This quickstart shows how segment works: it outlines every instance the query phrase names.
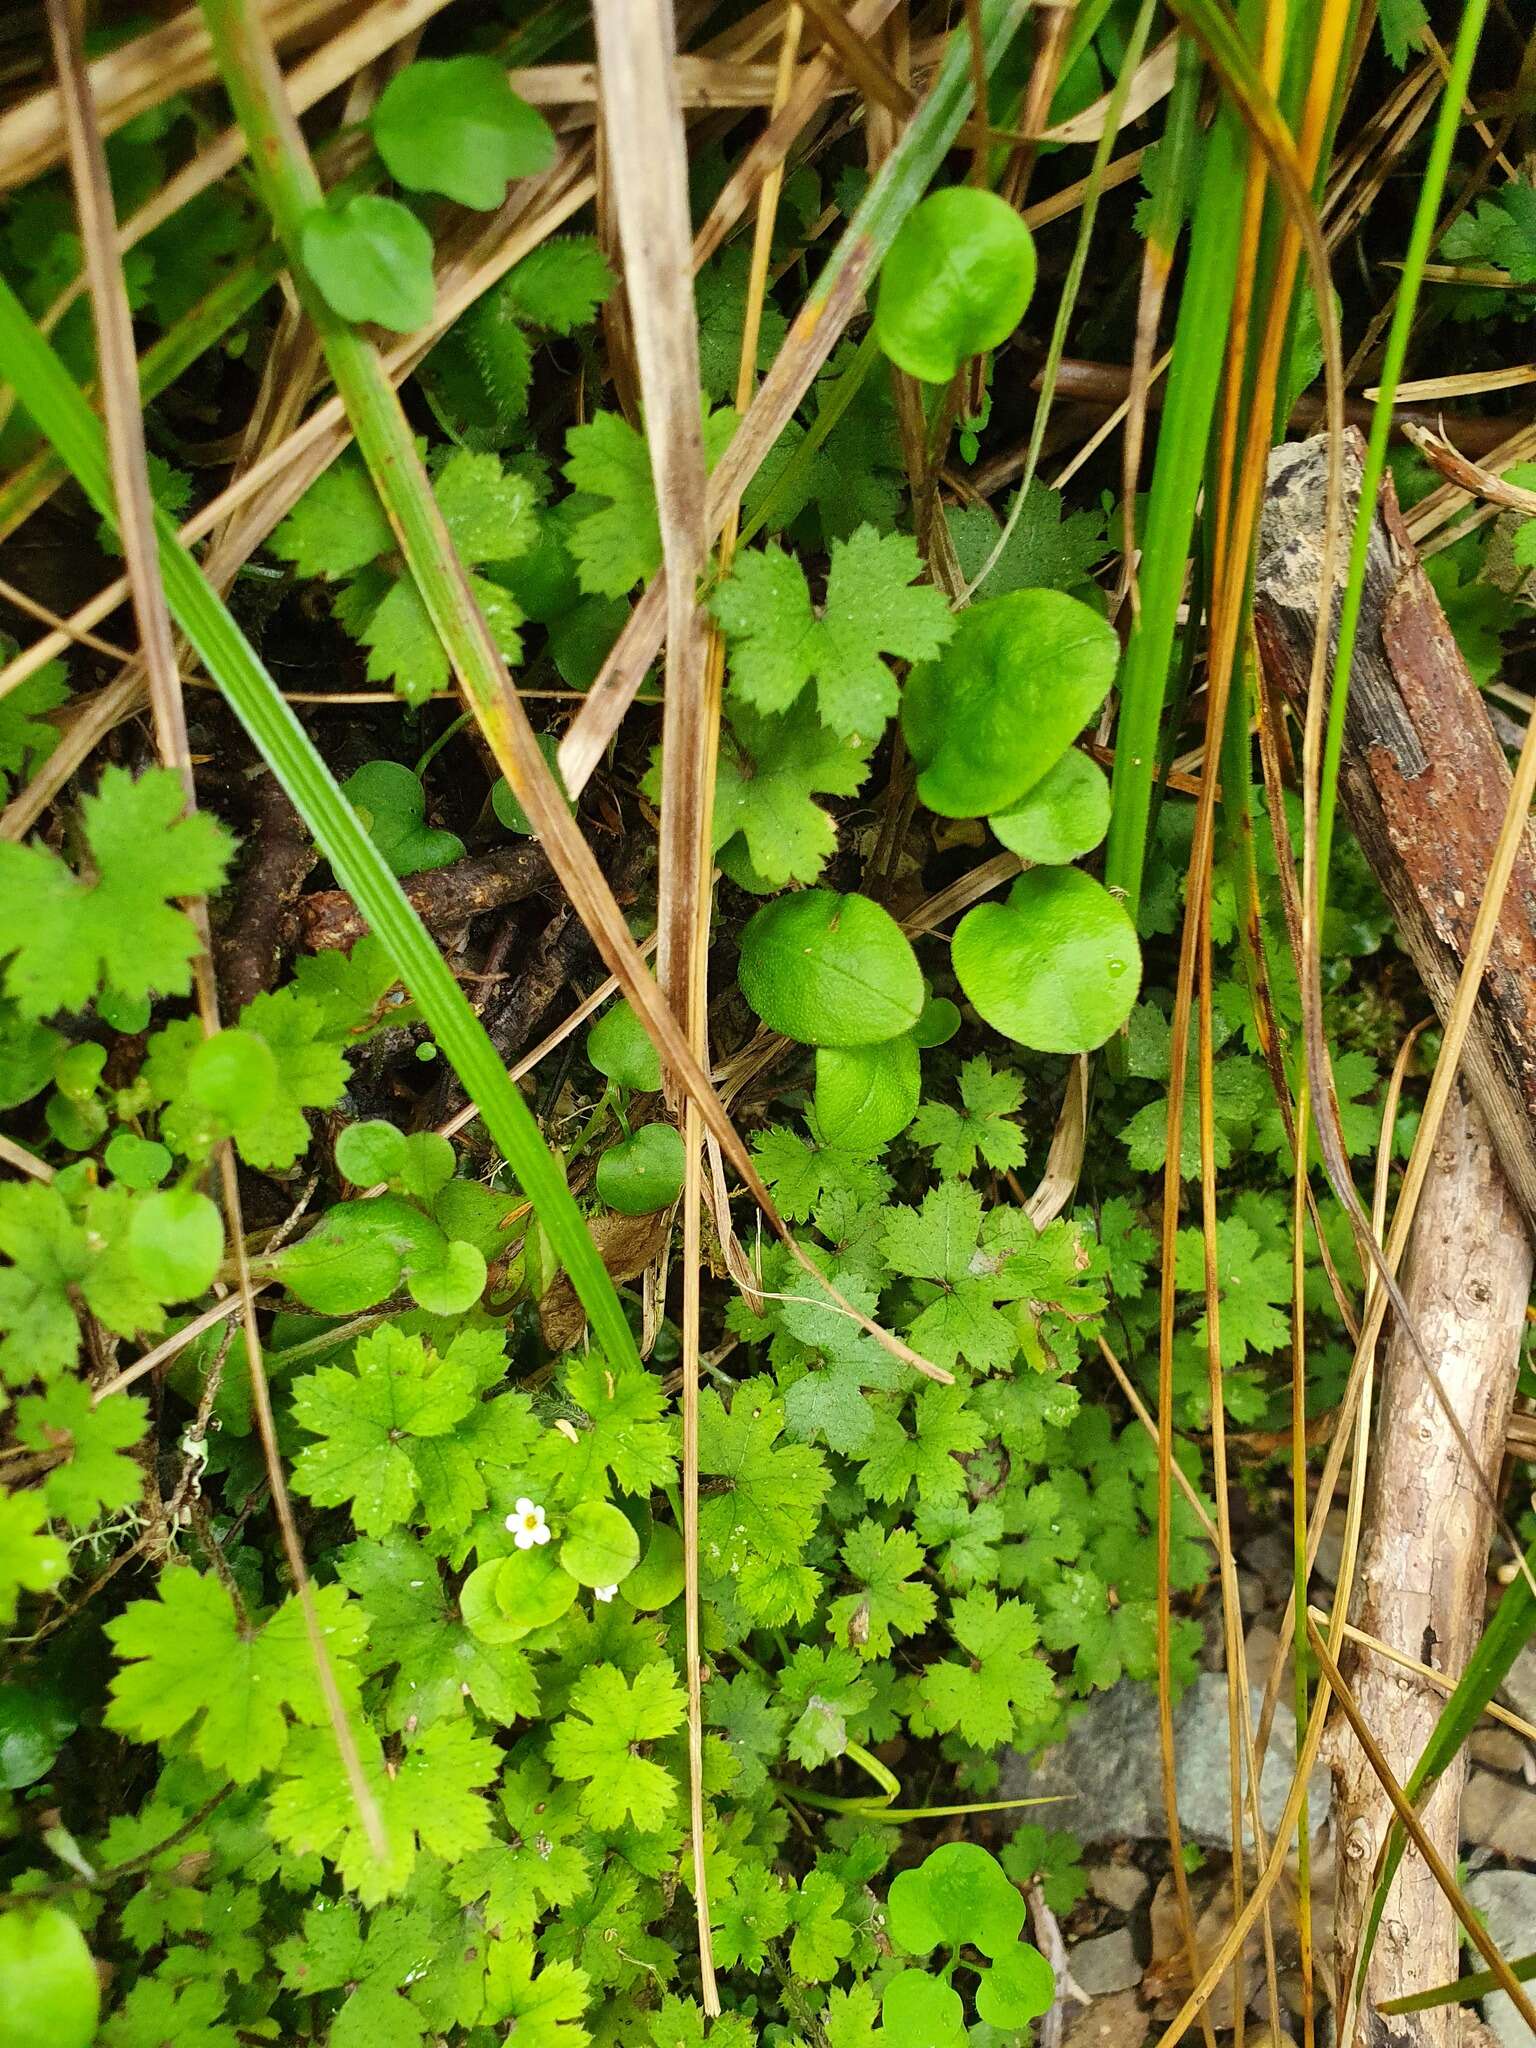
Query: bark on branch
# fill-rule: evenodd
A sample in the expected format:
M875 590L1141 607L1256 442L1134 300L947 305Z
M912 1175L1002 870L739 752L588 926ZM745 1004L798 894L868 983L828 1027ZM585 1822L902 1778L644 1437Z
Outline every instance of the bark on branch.
M1372 532L1363 605L1347 705L1340 793L1343 807L1397 919L1401 938L1440 1017L1448 1013L1506 807L1511 773L1482 700L1404 528L1389 478ZM1526 1219L1536 1229L1536 840L1528 827L1500 918L1464 1055L1463 1069ZM1266 674L1298 708L1307 693L1318 600L1327 446L1322 437L1280 447L1272 457L1256 574L1255 624ZM1360 483L1361 442L1354 432L1346 434L1345 539L1338 551L1341 580Z

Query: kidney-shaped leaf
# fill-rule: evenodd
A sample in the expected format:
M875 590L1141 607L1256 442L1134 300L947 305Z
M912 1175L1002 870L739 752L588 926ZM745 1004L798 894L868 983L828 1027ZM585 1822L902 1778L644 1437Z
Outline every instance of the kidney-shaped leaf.
M588 1032L586 1043L587 1058L605 1077L630 1090L653 1093L662 1086L661 1062L645 1027L626 1001L620 1001L606 1010Z
M500 1567L494 1578L494 1602L507 1623L518 1625L525 1634L559 1619L575 1601L578 1581L544 1546L514 1553L500 1561Z
M432 240L426 228L402 203L378 194L358 194L337 208L317 208L304 222L300 244L304 263L329 305L346 320L372 322L397 332L412 332L431 319L435 301Z
M875 322L878 344L898 367L925 381L947 382L968 357L997 346L1011 333L1025 311L1034 288L1037 265L1032 235L1016 211L992 191L954 186L931 194L907 217L882 265Z
M962 615L957 631L937 660L914 669L903 694L901 726L919 772L918 793L928 808L949 817L981 816L1008 810L1045 777L1102 702L1113 681L1119 652L1114 629L1085 603L1052 589L1025 589L978 602Z
M887 1905L887 1928L892 1943L909 1954L924 1955L936 1947L954 1948L968 1944L995 1958L1015 1945L1024 1921L1024 1899L992 1855L975 1843L953 1842L936 1848L920 1866L901 1872L891 1883Z
M0 2013L0 2037L7 2045L48 2044L48 2048L86 2048L95 2037L100 2001L100 1985L93 1959L80 1929L70 1917L53 1906L32 1907L20 1902L20 1909L0 1915L0 1979L6 1987L3 2009Z
M1001 1955L990 1970L981 1974L976 1994L977 2013L985 2023L1003 2030L1017 2030L1049 2011L1056 1998L1055 1976L1049 1961L1030 1944L1021 1942Z
M749 1005L769 1028L807 1045L845 1047L882 1043L912 1030L923 1010L924 992L921 974L910 943L888 911L862 895L812 889L776 898L754 914L742 935L738 980Z
M879 2039L899 2043L901 2048L963 2048L967 2038L961 1999L949 1984L920 1970L911 1969L900 1972L888 1980L882 1995L882 2027Z
M1070 747L1016 806L987 820L998 841L1023 859L1045 865L1063 865L1080 858L1103 840L1111 817L1109 782L1095 761L1078 749Z
M565 1532L560 1551L560 1564L578 1583L590 1587L610 1587L619 1584L635 1569L640 1557L640 1539L625 1513L609 1502L590 1501L577 1504L566 1517Z
M624 1215L645 1215L660 1210L674 1200L682 1187L685 1169L685 1149L680 1135L671 1124L651 1123L606 1150L597 1163L596 1184L599 1197L610 1208Z
M921 1082L918 1047L910 1034L877 1046L819 1048L815 1062L815 1114L821 1137L827 1145L862 1154L874 1154L909 1125L918 1108Z
M503 203L508 181L545 170L554 158L555 138L545 119L511 89L505 68L489 56L469 55L441 60L419 60L398 73L382 92L372 118L374 140L390 174L409 189L438 192L467 207L488 212Z
M1005 1036L1041 1052L1078 1053L1099 1047L1126 1021L1139 989L1140 957L1134 926L1122 905L1091 877L1074 868L1039 868L1020 877L1005 904L982 904L968 912L954 932L952 964L964 993L982 1018Z

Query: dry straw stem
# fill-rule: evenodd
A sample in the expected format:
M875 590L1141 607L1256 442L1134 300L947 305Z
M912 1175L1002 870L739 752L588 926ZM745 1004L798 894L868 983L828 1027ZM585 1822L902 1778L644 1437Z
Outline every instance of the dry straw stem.
M685 1023L691 1021L700 935L700 900L708 881L708 840L702 832L713 737L705 711L707 636L696 588L709 552L702 519L706 474L702 435L703 407L692 274L686 138L675 73L676 33L671 0L594 0L604 144L623 253L623 274L636 354L667 583L667 642L663 722L657 966L662 1001ZM721 2011L712 1955L705 1824L698 1514L699 1425L697 1134L690 1129L695 1172L684 1280L693 1313L684 1317L682 1405L682 1475L690 1833L703 2007L712 2017ZM690 1032L690 1051L704 1051Z
M215 76L211 41L200 11L194 5L163 24L88 63L86 86L102 138L116 132L137 114ZM26 183L57 165L65 155L65 129L61 87L45 87L0 115L0 190ZM266 0L266 30L277 44L293 41L344 10L343 0Z
M77 0L48 0L48 18L95 327L116 511L162 762L179 776L188 813L196 809L196 796L170 615L160 578L130 314L115 232L108 165L90 94ZM283 1469L257 1325L233 1151L228 1139L218 1149L226 1223L235 1265L252 1399L271 1495L319 1686L348 1785L371 1847L380 1858L389 1853L381 1813L366 1777L321 1628ZM190 905L203 947L194 969L197 1004L204 1036L213 1037L219 1030L218 1008L209 955L206 900Z
M671 0L595 0L605 144L623 254L623 278L633 331L667 583L667 647L662 745L658 982L676 1015L685 1015L701 877L698 818L706 736L701 718L706 627L694 588L705 567L708 547L703 525L706 472L702 434L702 396L692 278L686 140L674 72L675 31Z

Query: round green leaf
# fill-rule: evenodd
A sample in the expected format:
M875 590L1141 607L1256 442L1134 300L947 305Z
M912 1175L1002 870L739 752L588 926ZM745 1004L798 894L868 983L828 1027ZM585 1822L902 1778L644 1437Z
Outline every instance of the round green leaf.
M262 1117L273 1101L280 1083L276 1061L266 1042L255 1033L231 1027L196 1045L187 1065L187 1090L195 1102L229 1125Z
M752 1009L769 1028L807 1045L845 1047L882 1043L912 1030L924 1005L922 977L910 943L889 913L867 897L815 888L777 897L754 914L743 932L738 973L741 989Z
M29 1786L45 1776L66 1739L78 1724L75 1715L66 1710L54 1694L16 1683L0 1684L0 1790L14 1790Z
M933 192L908 215L881 268L874 329L880 347L898 367L927 382L946 383L969 357L1000 345L1019 323L1033 293L1037 269L1033 237L1015 210L991 191L963 185Z
M948 817L984 816L1011 809L1052 768L1103 701L1114 678L1120 645L1109 623L1087 605L1057 590L1026 589L979 601L962 614L955 633L938 658L911 671L901 704L902 731L919 770L918 793L928 808Z
M455 1315L464 1313L478 1302L487 1286L488 1272L485 1258L475 1246L464 1241L444 1239L440 1251L435 1245L406 1264L407 1291L419 1307L435 1315Z
M989 1956L1001 1955L1017 1941L1025 1917L1024 1899L993 1856L976 1844L956 1841L936 1848L920 1866L899 1873L890 1886L887 1904L887 1928L892 1943L909 1954L926 1955L937 1946L954 1947L969 1943Z
M1001 2030L1018 2030L1050 2010L1056 1998L1056 1981L1050 1964L1039 1951L1027 1943L1020 1942L1002 1954L989 1970L981 1974L976 1993L976 2009L980 2019Z
M160 1301L184 1300L202 1294L212 1282L224 1254L224 1232L218 1209L208 1197L189 1188L174 1188L146 1196L136 1203L129 1228L129 1244L136 1271Z
M21 1908L0 1916L0 2048L88 2048L97 2028L100 1999L99 1979L85 1938L74 1921L56 1907Z
M520 1621L510 1619L502 1610L496 1594L502 1571L511 1560L499 1556L487 1560L476 1567L464 1582L459 1595L459 1608L465 1627L479 1640L494 1644L515 1642L530 1632L529 1627Z
M169 1149L157 1141L144 1139L134 1132L120 1129L113 1134L104 1151L104 1163L114 1179L133 1190L144 1190L158 1186L171 1170L173 1159Z
M1134 926L1123 906L1092 878L1075 868L1037 868L1020 877L1005 904L981 904L966 914L953 934L952 964L965 995L986 1022L1012 1040L1040 1051L1078 1053L1100 1047L1128 1018L1140 985L1140 955Z
M603 1076L634 1092L655 1092L663 1085L660 1058L644 1026L627 1003L621 1000L603 1013L587 1033L586 1050L589 1061Z
M385 1120L367 1120L344 1127L335 1142L335 1164L343 1177L356 1186L365 1187L399 1178L405 1167L407 1156L407 1139L397 1127Z
M552 1544L517 1552L503 1559L495 1583L495 1598L504 1618L519 1625L525 1634L556 1621L570 1608L577 1596L577 1579L554 1557Z
M929 997L912 1033L913 1041L920 1050L936 1047L946 1043L955 1036L961 1025L961 1015L956 1005L948 997Z
M597 1164L596 1185L599 1197L609 1208L626 1215L646 1215L668 1206L681 1190L685 1169L685 1149L680 1135L671 1124L652 1122L604 1152Z
M406 1257L426 1252L443 1242L439 1227L404 1198L388 1195L372 1199L338 1204L329 1209L309 1236L283 1248L275 1262L278 1276L302 1304L324 1315L350 1314L369 1307L391 1294L399 1286Z
M1090 756L1071 746L1016 807L988 818L988 823L1000 842L1023 859L1039 864L1065 865L1098 846L1107 832L1110 815L1110 788L1104 773Z
M588 1501L575 1506L567 1516L558 1558L562 1568L581 1584L592 1588L616 1586L634 1571L640 1556L639 1537L622 1510L607 1502Z
M554 159L555 137L543 117L512 90L504 67L489 57L470 55L441 60L418 60L397 74L382 93L371 119L375 143L390 174L408 189L441 193L463 206L488 212L501 204L509 181L545 170Z
M402 877L440 867L464 856L464 843L454 834L425 824L426 796L420 777L402 763L381 759L365 763L342 784L343 791L392 871Z
M904 2048L964 2048L966 2033L961 1998L948 1983L921 1970L904 1970L887 1981L882 1997L882 2035Z
M683 1591L685 1579L685 1561L682 1540L677 1530L668 1524L656 1523L653 1527L650 1542L640 1562L622 1584L622 1597L632 1607L641 1612L657 1612L670 1605Z
M918 1110L921 1082L919 1054L915 1039L908 1033L879 1046L821 1047L815 1055L815 1115L822 1140L828 1145L872 1156L907 1127Z
M360 194L334 209L318 208L304 221L300 252L314 282L334 311L349 321L370 321L398 333L412 332L430 321L435 305L432 240L425 226L400 202L375 194Z

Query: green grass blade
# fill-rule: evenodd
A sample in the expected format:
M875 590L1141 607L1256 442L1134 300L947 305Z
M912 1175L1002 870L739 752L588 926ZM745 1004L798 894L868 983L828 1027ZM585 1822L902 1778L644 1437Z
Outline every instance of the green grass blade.
M1454 1981L1378 2004L1375 2010L1385 2016L1428 2010L1445 2005L1470 2003L1500 1989L1500 1980L1493 1971L1481 1971ZM1536 1953L1510 1960L1508 1966L1512 1976L1519 1982L1536 1981Z
M268 247L245 261L218 282L144 351L139 367L140 402L145 405L170 387L194 361L221 340L273 285L282 267L280 251ZM52 449L44 445L0 485L0 541L9 536L55 490L67 472Z
M1133 917L1139 904L1162 717L1195 515L1222 368L1226 327L1236 277L1246 143L1240 119L1225 106L1213 130L1192 231L1188 269L1181 300L1143 532L1146 538L1140 572L1140 608L1122 663L1111 820L1106 849L1106 883L1124 896Z
M162 516L157 520L162 574L171 611L387 952L531 1202L590 1319L595 1336L615 1362L640 1362L627 1319L555 1156L546 1147L536 1121L433 942L308 737L235 621L176 538L173 524ZM8 285L0 279L0 350L16 392L99 511L111 519L114 503L103 433L87 403Z

